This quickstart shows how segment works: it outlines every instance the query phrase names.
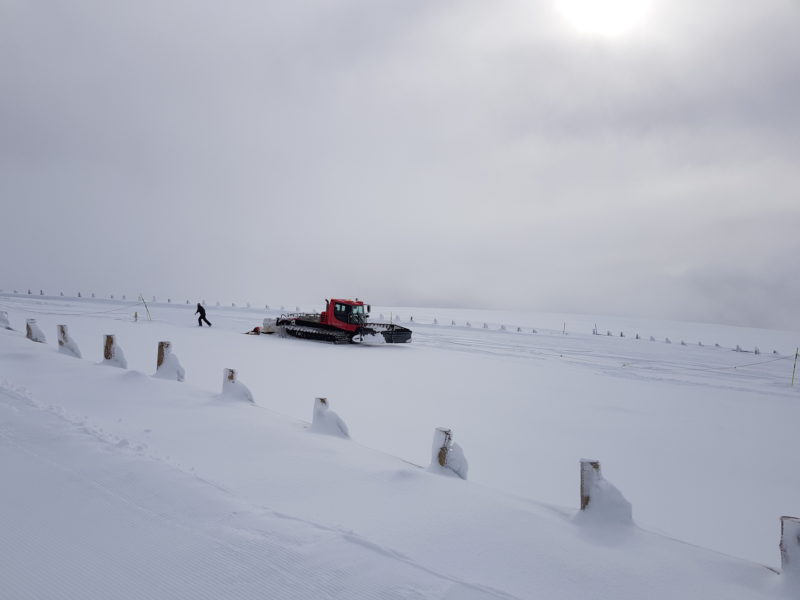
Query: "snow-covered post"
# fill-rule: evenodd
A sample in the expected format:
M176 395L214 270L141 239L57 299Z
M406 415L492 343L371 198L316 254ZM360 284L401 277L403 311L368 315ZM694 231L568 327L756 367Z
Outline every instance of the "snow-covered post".
M226 367L223 371L222 396L226 398L236 399L254 403L254 399L252 394L247 386L237 380L237 371Z
M2 328L10 330L12 329L8 320L8 315L6 311L0 311L0 328Z
M327 398L321 397L317 397L314 401L312 420L310 431L346 438L349 438L349 430L346 424L334 411L330 410L329 404Z
M26 319L26 337L30 340L35 342L44 343L46 342L46 338L44 334L37 324L35 319Z
M69 335L66 325L61 324L57 326L58 344L59 352L71 356L78 358L82 358L81 353L76 343Z
M157 363L157 370L153 377L155 377L183 382L185 378L185 372L176 355L172 354L171 342L167 341L161 341L158 346Z
M468 465L462 449L458 444L452 441L452 433L449 428L437 427L434 432L430 470L437 472L452 473L463 479L467 480Z
M616 522L622 524L628 524L632 522L632 507L619 490L602 476L599 461L591 459L580 459L580 480L581 514L592 513L592 518L607 522Z
M116 344L115 335L107 334L104 339L104 364L119 367L125 369L127 368L127 361L121 348Z
M781 571L783 575L788 576L800 583L800 518L788 516L781 516L781 538L780 542L781 562Z

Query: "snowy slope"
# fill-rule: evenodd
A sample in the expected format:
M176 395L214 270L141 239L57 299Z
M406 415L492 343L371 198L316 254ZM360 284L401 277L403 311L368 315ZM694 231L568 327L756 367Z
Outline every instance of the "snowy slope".
M717 368L754 361L755 355L587 335L529 334L415 325L415 342L404 346L346 347L234 333L259 322L258 311L208 311L215 328L198 330L187 307L156 306L153 322L132 323L127 307L102 302L1 298L13 327L21 329L25 317L35 316L52 343L35 345L16 332L0 332L2 474L15 494L3 497L3 529L17 532L5 540L29 539L30 554L12 552L3 541L21 595L36 556L48 557L48 576L36 579L42 596L61 583L80 586L79 572L104 590L134 573L147 575L137 594L97 597L148 597L146 585L166 585L167 573L185 573L169 582L189 598L204 588L210 596L251 597L273 585L266 597L563 597L765 597L789 593L780 578L764 567L709 552L632 527L608 529L572 520L577 501L577 459L585 455L601 458L605 472L633 503L636 523L679 537L681 524L698 524L710 547L777 567L777 516L798 512L797 454L790 453L798 396L782 378L787 360L734 370L696 372L698 363ZM409 463L428 465L433 427L450 425L470 461L470 482L437 476ZM354 442L308 432L313 397L324 394L349 426ZM154 380L156 343L169 338L187 373L187 383ZM256 406L220 399L222 367L234 367L254 393ZM103 333L115 333L129 360L130 372L100 365ZM67 322L86 359L76 359L55 352L55 324ZM731 551L729 539L751 553Z

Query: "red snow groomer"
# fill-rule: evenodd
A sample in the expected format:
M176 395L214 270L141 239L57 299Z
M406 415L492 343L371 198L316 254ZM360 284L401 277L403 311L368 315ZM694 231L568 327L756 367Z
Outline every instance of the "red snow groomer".
M338 299L326 300L326 310L321 313L294 313L283 315L276 319L275 324L278 330L295 337L341 343L357 343L363 341L365 336L381 335L386 343L409 343L413 332L409 329L393 323L376 323L368 321L370 306L358 300Z

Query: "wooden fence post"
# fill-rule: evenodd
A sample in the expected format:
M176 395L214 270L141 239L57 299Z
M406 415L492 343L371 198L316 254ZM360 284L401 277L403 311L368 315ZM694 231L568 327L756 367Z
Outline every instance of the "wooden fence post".
M600 474L600 465L599 461L590 459L580 459L580 493L581 501L580 506L581 510L586 510L591 500L590 491L594 483Z
M236 383L236 370L228 368L224 368L224 376L223 385L225 382L232 383Z
M75 341L70 338L67 326L62 324L57 326L58 349L60 353L78 358L82 358L82 355Z
M127 369L127 360L122 349L117 344L115 335L111 334L106 334L104 337L104 349L103 353L104 359L104 364L117 367L124 369Z
M36 319L26 319L26 337L30 340L35 342L44 343L46 342L46 337L37 324Z
M114 335L110 334L106 334L104 340L104 360L112 360L114 357L114 352L115 340Z
M162 341L158 343L157 365L157 369L161 367L164 362L166 351L171 347L171 342L167 341Z
M58 343L59 347L62 347L66 345L68 338L67 326L60 323L57 327Z
M780 518L781 524L781 537L779 546L781 555L781 570L782 574L791 574L800 580L800 518L788 516L783 516Z
M447 467L447 456L452 440L452 433L450 429L439 427L437 427L435 431L435 437L434 448L438 447L437 460L439 465L443 467Z
M452 430L442 427L437 427L434 432L432 448L431 463L430 468L437 472L451 473L464 480L467 480L468 470L468 463L460 446L453 441Z

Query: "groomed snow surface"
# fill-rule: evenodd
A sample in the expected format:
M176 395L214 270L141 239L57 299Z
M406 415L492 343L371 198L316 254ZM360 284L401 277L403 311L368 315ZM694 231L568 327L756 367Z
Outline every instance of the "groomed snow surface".
M0 330L0 597L14 599L280 598L519 599L800 598L800 575L779 572L779 516L800 514L800 463L797 432L800 421L800 384L790 385L796 333L665 322L539 314L380 308L414 329L412 344L341 346L274 336L242 335L274 312L207 306L213 328L197 328L193 305L151 305L152 321L142 320L143 306L119 301L0 295L0 306L13 330ZM595 501L580 512L579 460L598 459L603 468L585 483ZM450 429L453 470L439 468L433 442L440 427ZM125 351L127 369L103 358L106 333ZM58 324L68 324L70 341L84 358L58 350ZM155 378L158 341L170 341L171 358ZM34 318L46 342L26 340L26 319ZM761 348L761 354L733 352L736 345ZM616 335L592 335L595 325Z

